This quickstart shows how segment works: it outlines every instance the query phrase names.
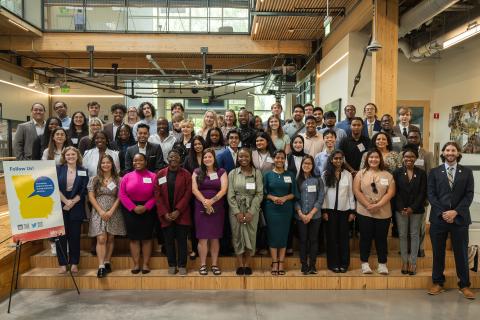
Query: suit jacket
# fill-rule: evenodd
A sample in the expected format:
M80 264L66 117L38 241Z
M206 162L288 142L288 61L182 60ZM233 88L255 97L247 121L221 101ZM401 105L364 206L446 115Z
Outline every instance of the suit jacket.
M393 127L393 131L398 135L402 135L403 137L403 132L401 130L399 125L398 124ZM412 130L418 130L419 128L411 124L410 123L407 130L409 131L407 133L411 131Z
M109 140L110 144L111 143L115 140L115 137L113 133L114 124L113 123L109 123L105 125L103 130L107 136Z
M395 169L393 176L395 180L396 190L396 194L394 200L395 210L400 212L405 208L411 208L415 214L423 214L425 210L424 204L426 199L427 177L425 171L417 167L414 167L413 176L409 182L406 167Z
M71 192L66 191L67 177L67 173L68 167L65 163L65 165L60 165L56 166L60 193L61 192L67 199L71 199L78 195L80 196L80 201L73 206L69 211L63 211L64 214L68 214L71 220L78 221L82 221L86 218L85 201L87 193L87 187L89 179L87 169L83 167L77 167L77 175L74 181L73 187ZM81 171L85 172L85 176L80 176L78 172L83 172Z
M374 134L381 131L381 123L380 121L376 119L374 123L373 131L374 133L372 134ZM368 132L367 119L364 119L364 123L362 131L362 135L369 137Z
M230 149L227 148L221 151L217 156L217 161L218 167L225 169L227 172L227 174L232 170L235 168L235 159L233 159Z
M155 194L157 214L161 223L161 227L168 227L172 222L165 217L166 213L173 212L176 208L180 213L175 222L176 224L183 225L191 225L190 210L190 204L192 196L192 177L189 171L182 168L178 168L175 184L174 195L174 208L170 208L168 189L168 183L166 182L159 185L159 179L168 175L168 167L158 171L155 183Z
M35 125L32 121L30 121L18 125L15 135L13 145L14 156L19 160L33 160L33 148L34 142L38 137L36 130Z
M454 224L461 226L467 226L471 224L471 220L469 208L473 200L474 192L474 180L472 170L458 164L455 172L454 179L453 188L450 188L445 165L441 165L431 170L428 179L428 187L427 189L428 199L431 205L431 209L429 222L439 224L446 223L442 218L442 213L449 210L455 210L458 214L454 220Z
M166 166L163 157L163 153L160 145L152 143L147 142L146 149L147 169L152 172L156 172ZM125 159L125 173L133 171L133 158L136 153L139 153L139 148L137 143L135 145L128 147L126 152Z
M416 166L423 169L427 174L427 176L433 167L434 162L433 157L433 153L425 150L426 149L421 148L420 147L418 151L419 155L419 158L417 159L417 163ZM423 166L419 165L421 161L419 163L418 160L424 160L423 161Z

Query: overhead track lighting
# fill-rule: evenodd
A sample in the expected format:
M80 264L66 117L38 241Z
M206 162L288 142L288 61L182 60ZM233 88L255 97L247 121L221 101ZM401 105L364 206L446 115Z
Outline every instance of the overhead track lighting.
M480 25L478 25L476 21L475 21L468 26L466 31L462 32L451 38L447 40L443 43L443 49L446 49L456 44L472 37L479 33L480 33Z
M27 31L31 31L29 29L14 21L10 19L8 19L9 22L14 25L23 30L29 32Z

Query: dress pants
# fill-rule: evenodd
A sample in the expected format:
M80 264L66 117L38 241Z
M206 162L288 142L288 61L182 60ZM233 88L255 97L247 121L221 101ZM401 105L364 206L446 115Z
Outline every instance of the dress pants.
M167 258L169 267L186 267L187 261L187 238L190 230L190 226L175 224L177 223L172 223L168 226L162 228L166 250ZM177 242L177 249L175 243L175 239Z
M304 224L300 219L296 221L299 237L300 259L302 266L307 266L311 268L316 267L316 262L318 246L318 234L321 223L321 219L319 218L317 219L312 219L308 224Z
M349 211L327 210L328 220L326 223L327 237L327 265L330 270L341 267L347 269L348 269L350 261L349 240L349 225L348 218L350 213Z
M445 261L446 243L449 232L450 233L456 268L457 276L459 280L458 284L459 288L470 287L468 260L468 243L469 241L468 226L459 226L455 224L441 223L430 223L430 235L433 253L433 260L432 279L434 284L444 285L445 277L443 273L445 268Z
M69 264L73 264L78 265L80 257L80 246L81 226L84 221L71 220L68 213L63 215L64 222L65 228L65 235L59 237L59 241L56 241L56 248L58 261L60 266L65 266ZM67 244L68 246L68 253L67 250Z
M375 240L375 245L377 253L378 258L378 262L383 264L387 263L388 246L387 241L388 232L391 221L391 218L383 219L377 219L365 216L358 214L356 219L357 219L359 223L360 235L360 258L362 263L368 261L370 254L372 240Z
M220 255L226 256L230 256L234 253L232 241L232 235L230 221L229 216L228 218L229 210L228 201L225 201L225 214L226 216L224 220L223 235L221 239L220 237Z

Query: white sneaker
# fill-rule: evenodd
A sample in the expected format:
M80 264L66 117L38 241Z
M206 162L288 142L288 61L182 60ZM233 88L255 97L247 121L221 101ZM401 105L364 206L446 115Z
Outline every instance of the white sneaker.
M55 243L51 243L51 254L54 256L58 255L57 254L56 249L56 245Z
M368 262L364 262L366 263L362 263L361 267L362 269L362 273L365 274L372 274L372 271L370 267Z
M388 275L389 272L387 267L386 264L379 264L377 269L377 273L384 275Z

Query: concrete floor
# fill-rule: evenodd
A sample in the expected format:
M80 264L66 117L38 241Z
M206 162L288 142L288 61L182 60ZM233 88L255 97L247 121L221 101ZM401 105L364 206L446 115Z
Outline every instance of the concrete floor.
M14 295L12 303L12 313L8 316L7 311L8 299L0 304L0 319L61 319L70 320L77 319L86 320L131 319L135 320L152 319L203 319L208 320L287 319L291 320L328 319L342 320L409 319L436 320L449 319L479 319L480 309L480 300L469 301L461 297L457 290L451 290L439 296L434 297L428 296L424 290L414 290L326 291L167 291L83 291L79 297L74 291L43 290L21 290Z

